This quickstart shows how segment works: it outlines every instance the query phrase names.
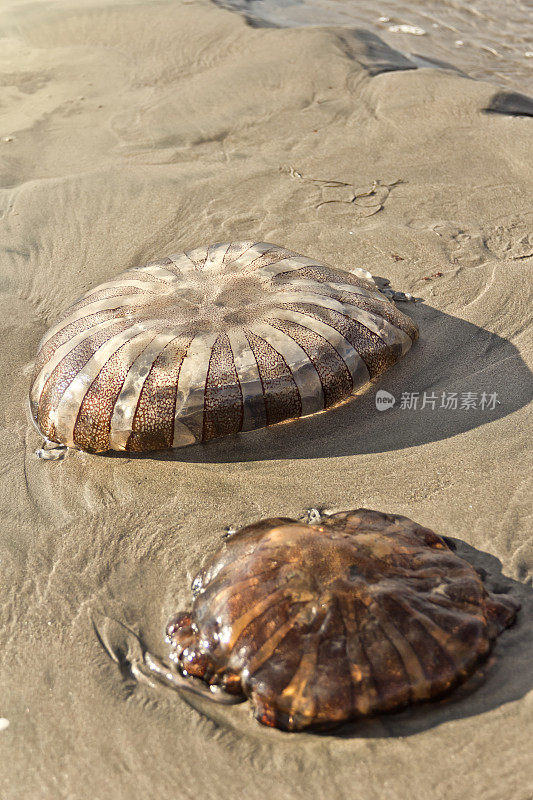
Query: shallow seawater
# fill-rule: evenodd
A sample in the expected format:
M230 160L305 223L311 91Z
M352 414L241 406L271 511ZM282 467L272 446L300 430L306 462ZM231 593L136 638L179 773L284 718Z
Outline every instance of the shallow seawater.
M219 4L245 13L247 17L258 23L280 26L339 25L367 29L377 34L392 47L407 54L447 62L474 78L491 81L512 90L533 93L533 27L529 0L437 0L384 0L380 3L373 0L218 0Z

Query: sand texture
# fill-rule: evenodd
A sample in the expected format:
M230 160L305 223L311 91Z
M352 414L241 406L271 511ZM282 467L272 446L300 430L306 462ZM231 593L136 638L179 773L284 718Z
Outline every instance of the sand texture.
M119 800L135 798L363 798L367 800L528 800L531 796L532 677L531 498L527 454L532 386L528 350L533 243L531 123L526 99L446 70L418 69L370 35L346 30L252 28L239 16L203 1L111 2L104 0L28 3L6 1L0 13L0 208L1 340L0 718L0 785L1 800ZM72 454L57 463L37 460L40 439L26 418L26 398L38 342L66 306L94 285L153 258L215 241L271 241L342 268L361 266L424 300L405 309L420 325L421 341L378 384L398 398L394 410L377 412L374 386L361 397L317 417L170 453L133 457ZM287 734L258 727L246 705L228 707L185 703L176 693L139 684L130 674L142 644L164 656L163 629L169 615L187 604L189 580L220 544L225 525L241 526L264 516L300 516L312 505L338 510L362 506L403 514L459 542L459 553L486 570L490 587L508 590L524 604L517 625L499 638L494 659L475 680L446 702L348 726L335 735ZM401 410L401 392L436 393L497 393L496 408Z

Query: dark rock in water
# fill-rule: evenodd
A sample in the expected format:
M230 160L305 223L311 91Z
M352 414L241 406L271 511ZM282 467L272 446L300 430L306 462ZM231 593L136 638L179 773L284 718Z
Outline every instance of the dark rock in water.
M489 104L484 110L486 113L496 113L514 116L533 116L533 98L518 92L504 91L500 91L494 95Z
M250 699L255 717L263 724L291 731L328 728L358 717L385 712L442 695L467 679L489 653L497 636L514 621L519 604L509 596L496 596L486 591L481 577L469 563L455 555L442 537L406 518L363 509L331 515L312 525L281 518L262 520L233 534L193 581L193 610L178 615L168 624L167 633L178 680L199 684L229 698Z

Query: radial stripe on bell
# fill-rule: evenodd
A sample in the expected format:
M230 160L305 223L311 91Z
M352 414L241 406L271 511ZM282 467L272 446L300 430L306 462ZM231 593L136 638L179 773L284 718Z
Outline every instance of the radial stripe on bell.
M303 416L323 410L324 406L324 398L322 386L319 375L306 353L296 341L289 335L277 329L265 322L251 326L251 330L257 335L265 339L283 358L290 367L291 374L298 389L301 401L301 412Z
M216 244L209 247L208 250L205 263L205 269L216 269L221 267L224 257L226 254L229 247L229 243L225 243L221 244Z
M175 413L175 429L173 447L179 446L184 437L184 427L188 432L189 436L193 436L193 441L200 441L202 437L205 394L205 389L212 348L217 338L217 334L198 334L192 341L181 367L178 384Z
M242 430L247 431L267 425L263 388L256 358L243 330L234 330L228 335L233 354L235 366L242 393L243 413Z
M167 331L156 336L145 349L141 351L131 366L125 379L113 410L110 423L109 444L109 449L120 450L125 449L132 430L133 420L145 381L154 363L168 343L177 337L174 331Z
M244 332L255 357L262 385L267 425L272 425L282 421L287 418L298 418L302 413L302 403L299 391L290 368L281 354L268 342L247 328Z
M144 383L135 410L130 437L125 449L138 451L163 449L172 447L174 438L177 385L182 364L191 340L190 336L179 335L166 345L154 362ZM184 432L190 439L192 435L184 427Z

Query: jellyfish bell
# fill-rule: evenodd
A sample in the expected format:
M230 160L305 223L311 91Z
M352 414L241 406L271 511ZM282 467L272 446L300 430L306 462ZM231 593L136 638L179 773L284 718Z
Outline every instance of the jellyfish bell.
M30 393L30 409L33 422L48 443L94 452L113 450L148 451L189 445L314 414L346 400L402 357L419 335L416 325L385 296L366 270L356 268L347 273L269 243L235 242L203 247L133 268L89 291L68 308L40 343Z
M511 596L488 593L477 570L454 553L443 538L408 518L362 509L332 515L311 525L289 519L261 520L234 533L194 579L192 608L173 617L166 628L173 667L168 674L152 660L153 673L175 688L201 693L216 692L210 698L219 702L249 701L258 722L285 730L326 729L354 719L387 712L444 695L472 675L493 648L497 636L514 621L519 605Z

